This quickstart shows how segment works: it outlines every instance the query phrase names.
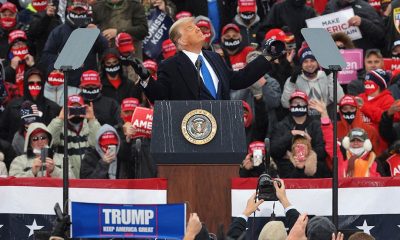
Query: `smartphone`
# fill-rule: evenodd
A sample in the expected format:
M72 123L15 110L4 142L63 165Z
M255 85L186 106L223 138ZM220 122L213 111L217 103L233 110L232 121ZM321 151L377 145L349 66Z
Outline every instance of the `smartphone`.
M111 154L116 154L116 145L109 145L108 148L108 153Z
M255 149L253 152L253 164L254 166L258 166L261 165L263 158L263 154L261 149Z
M69 107L69 115L71 116L75 116L86 115L86 107L82 106L83 107Z
M54 153L52 149L47 147L45 147L41 149L41 154L40 152L41 157L41 161L44 163L46 162L46 158L49 158L53 159L53 157Z

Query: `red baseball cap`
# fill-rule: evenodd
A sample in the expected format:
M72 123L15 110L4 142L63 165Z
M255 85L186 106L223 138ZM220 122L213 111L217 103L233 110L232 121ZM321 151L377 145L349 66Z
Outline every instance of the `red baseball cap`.
M115 44L118 49L118 50L120 53L131 52L135 50L132 38L130 34L123 32L117 35L115 39Z
M27 36L25 32L21 30L14 30L11 32L10 33L8 37L8 42L11 46L15 41L19 40L23 40L25 41L27 40Z
M261 141L254 141L250 143L248 147L248 153L253 154L254 150L262 150L263 155L265 155L265 143Z
M118 138L114 132L109 131L102 134L99 139L99 145L101 146L114 145L118 145L119 141L118 142Z
M240 13L245 12L256 12L256 1L254 0L238 0L238 5L239 11Z
M68 7L69 12L70 11L80 8L85 11L88 11L89 7L87 1L88 0L73 0L71 4L72 5Z
M162 44L162 51L164 59L170 58L176 54L176 47L173 42L169 39L166 39Z
M276 28L268 31L265 35L265 40L272 39L281 41L285 42L289 42L290 40L283 30Z
M48 75L48 80L47 80L50 85L54 86L58 86L64 83L64 74L63 72L53 71Z
M304 101L308 103L308 98L307 94L299 90L296 90L296 91L292 93L290 97L289 102L293 100L295 98L300 98L304 100Z
M192 17L192 13L187 11L182 11L178 13L175 15L176 20L178 20L185 17Z
M123 99L123 100L121 104L121 110L124 111L134 111L137 106L138 108L139 104L140 104L138 99L136 98L127 98Z
M32 0L32 3L31 1L33 8L34 6L35 10L40 11L44 11L46 8L48 4L48 0Z
M76 103L80 104L82 107L84 104L84 100L82 96L78 95L72 95L68 97L68 107L71 106Z
M346 95L342 97L339 102L339 107L344 107L342 106L349 105L355 107L357 107L357 103L354 97L349 95Z
M223 36L229 29L232 29L236 31L236 32L240 32L240 31L239 27L235 24L234 23L230 23L226 25L225 25L222 30L221 32Z
M5 4L4 2L0 9L0 12L2 12L6 10L8 10L14 13L17 13L17 9L16 5L12 4L14 3L9 2L5 2Z
M150 59L149 59L145 61L144 60L143 64L146 69L151 70L155 72L157 72L158 66L158 64L154 61Z
M198 27L205 27L209 29L211 29L211 25L209 21L203 20L198 21L196 24Z
M82 73L81 80L80 87L82 87L90 85L101 86L101 81L98 72L97 72L93 70L89 70Z

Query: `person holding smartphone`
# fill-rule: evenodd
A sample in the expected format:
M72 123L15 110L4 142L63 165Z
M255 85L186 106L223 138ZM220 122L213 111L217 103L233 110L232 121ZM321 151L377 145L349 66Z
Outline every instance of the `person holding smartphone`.
M95 147L87 151L82 161L80 175L81 179L114 179L118 178L117 169L117 156L121 142L116 130L111 126L106 124L101 127L97 133L96 138L96 143Z
M63 171L62 168L63 156L57 153L53 154L51 149L53 137L47 127L42 123L35 122L30 124L26 134L24 147L25 153L15 158L11 163L9 175L17 177L43 177L62 178ZM75 176L69 167L69 178L75 178Z

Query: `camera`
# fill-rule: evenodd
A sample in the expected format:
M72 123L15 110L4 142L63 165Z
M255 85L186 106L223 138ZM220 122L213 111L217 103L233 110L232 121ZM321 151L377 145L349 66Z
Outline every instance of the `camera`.
M260 201L262 199L266 201L277 201L278 199L276 195L276 191L273 183L276 182L278 183L278 187L281 187L281 183L277 180L273 180L269 174L261 174L258 180L257 189L256 188L257 195L257 197Z
M273 39L269 39L264 42L264 48L263 53L264 55L268 55L272 57L272 59L275 59L279 57L285 53L286 51L286 46L284 42L277 40Z
M83 105L82 107L69 107L69 115L72 116L77 116L86 115L86 109Z

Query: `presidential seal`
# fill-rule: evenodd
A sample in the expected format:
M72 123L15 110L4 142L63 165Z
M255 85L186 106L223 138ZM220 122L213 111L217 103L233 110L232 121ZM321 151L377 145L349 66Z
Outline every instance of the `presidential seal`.
M193 144L199 145L203 145L208 143L215 137L217 129L217 124L215 119L213 115L207 111L199 109L196 109L186 114L182 121L181 127L182 133L186 140Z

